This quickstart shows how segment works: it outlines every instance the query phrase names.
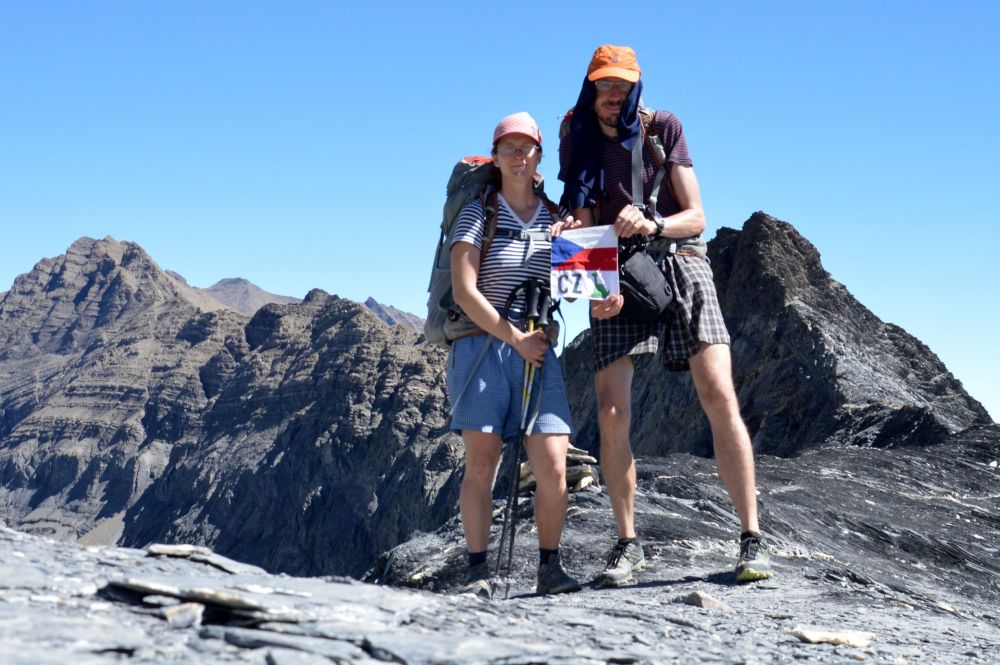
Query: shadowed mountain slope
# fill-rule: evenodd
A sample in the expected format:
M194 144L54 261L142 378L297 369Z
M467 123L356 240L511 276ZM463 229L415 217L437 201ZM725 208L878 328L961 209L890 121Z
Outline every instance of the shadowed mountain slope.
M321 571L362 574L374 556L417 529L432 529L452 514L457 498L461 444L447 429L442 368L444 353L417 343L417 334L401 326L389 329L361 305L316 290L301 305L265 305L246 326L247 355L230 369L203 420L204 432L200 440L175 448L168 472L127 515L124 543L140 545L153 540L205 543L219 551L272 569L298 573Z

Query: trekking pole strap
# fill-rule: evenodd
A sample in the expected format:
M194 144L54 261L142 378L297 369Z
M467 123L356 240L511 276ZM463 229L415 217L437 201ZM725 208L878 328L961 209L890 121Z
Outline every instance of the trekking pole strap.
M495 337L486 333L487 338L470 371L464 385L455 402L452 406L453 414L457 409L465 395L469 386L476 375L476 372L485 356ZM452 349L452 353L456 352Z

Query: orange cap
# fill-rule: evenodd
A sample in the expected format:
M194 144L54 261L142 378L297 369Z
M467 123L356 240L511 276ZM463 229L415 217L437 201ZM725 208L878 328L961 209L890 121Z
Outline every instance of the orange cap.
M641 73L634 50L626 46L602 45L597 48L588 67L587 79L593 81L603 78L612 77L620 78L633 83L639 80Z

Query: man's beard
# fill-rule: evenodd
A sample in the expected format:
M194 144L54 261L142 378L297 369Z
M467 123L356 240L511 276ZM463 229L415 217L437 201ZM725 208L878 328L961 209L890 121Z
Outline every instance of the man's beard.
M620 116L620 111L607 114L598 114L598 121L607 128L617 132L618 128L618 123Z

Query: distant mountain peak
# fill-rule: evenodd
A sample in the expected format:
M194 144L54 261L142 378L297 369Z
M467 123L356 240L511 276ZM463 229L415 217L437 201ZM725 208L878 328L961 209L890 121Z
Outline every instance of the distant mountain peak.
M224 307L220 302L201 295L164 271L138 244L107 237L100 239L82 237L75 241L62 256L40 260L30 272L18 276L0 307L0 358L40 352L65 353L86 344L97 331L121 325L135 315L174 301L181 301L201 311L214 311Z
M264 305L273 303L280 304L300 303L300 299L278 295L265 291L245 278L222 278L209 288L200 290L225 305L242 313L252 315Z
M231 278L222 278L209 288L224 287L251 287L258 288L251 282L244 278L235 277Z

